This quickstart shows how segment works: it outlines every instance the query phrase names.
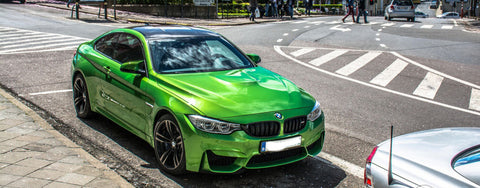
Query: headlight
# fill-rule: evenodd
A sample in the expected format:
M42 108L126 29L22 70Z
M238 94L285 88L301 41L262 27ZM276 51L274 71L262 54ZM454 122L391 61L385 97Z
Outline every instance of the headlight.
M218 120L208 118L198 115L188 115L188 117L191 123L198 129L206 132L218 134L230 134L235 131L240 130L241 125L233 123L225 122Z
M308 114L307 119L309 121L314 121L320 117L322 113L322 111L320 107L320 104L316 101L315 105L311 112Z

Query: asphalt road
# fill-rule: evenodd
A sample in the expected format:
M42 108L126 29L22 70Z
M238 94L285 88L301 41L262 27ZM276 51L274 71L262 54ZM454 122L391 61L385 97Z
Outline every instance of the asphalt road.
M381 17L369 17L370 24L343 24L340 17L322 17L273 23L228 27L212 27L212 29L223 34L247 53L258 53L262 58L261 65L288 78L311 93L321 104L326 116L326 126L327 132L323 155L286 166L268 169L248 171L242 174L230 175L192 174L174 177L162 173L157 169L152 149L144 142L101 116L85 122L75 117L70 89L70 63L76 46L83 41L91 39L108 30L129 25L99 20L94 17L87 17L80 21L69 19L69 12L29 5L9 4L0 4L0 68L0 84L26 102L57 128L136 186L156 186L215 187L234 186L249 187L253 186L270 187L312 186L319 187L361 187L362 166L373 146L388 138L390 125L395 125L395 135L433 128L465 126L480 126L480 107L475 102L480 83L480 33L465 32L461 23L451 20L439 20L434 18L418 19L413 23L402 20L386 21ZM392 79L384 75L395 75Z

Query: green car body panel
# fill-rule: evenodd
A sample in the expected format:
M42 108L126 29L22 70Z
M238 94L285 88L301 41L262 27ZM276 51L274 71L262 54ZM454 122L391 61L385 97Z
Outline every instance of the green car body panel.
M204 171L223 173L231 173L243 168L251 169L272 167L286 164L301 160L309 156L317 155L322 150L324 139L324 114L313 121L307 121L303 129L285 134L284 123L291 118L306 117L312 110L316 104L316 100L302 89L283 77L251 62L253 66L248 68L207 72L202 72L171 74L162 74L154 70L151 52L148 43L148 39L140 32L133 29L117 29L102 35L98 38L80 45L73 59L72 76L82 75L87 85L91 110L105 116L124 128L143 139L154 148L154 128L156 120L164 114L171 114L179 125L183 140L185 153L186 170L195 172ZM107 35L120 32L127 33L140 39L145 59L146 72L139 71L138 64L143 62L128 62L121 64L113 60L96 50L94 46L96 41ZM249 135L245 130L236 130L229 134L219 134L206 132L198 129L189 119L189 115L198 115L209 118L244 125L257 122L279 122L280 130L278 134L272 136L260 137ZM296 153L285 157L275 158L275 152L260 152L261 142L291 138L301 135L301 145L295 148ZM259 159L252 163L252 159L271 154L272 161ZM275 112L281 114L281 118L275 116ZM288 153L291 149L286 151L279 151Z

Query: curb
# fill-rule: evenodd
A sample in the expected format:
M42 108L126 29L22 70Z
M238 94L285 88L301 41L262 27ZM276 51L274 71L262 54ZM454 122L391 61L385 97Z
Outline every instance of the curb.
M95 167L103 171L104 175L117 183L120 187L125 188L130 188L134 187L119 175L109 168L104 164L98 160L72 141L57 131L48 123L43 119L34 111L16 99L11 95L5 91L0 87L0 94L7 99L13 104L23 111L34 120L35 123L39 125L58 140L60 141L73 150L83 158L85 159Z

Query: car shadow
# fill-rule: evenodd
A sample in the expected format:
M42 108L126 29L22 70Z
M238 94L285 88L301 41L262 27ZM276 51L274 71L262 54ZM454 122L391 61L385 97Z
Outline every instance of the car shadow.
M182 175L172 175L161 171L158 166L153 149L149 144L113 122L102 116L98 115L94 119L82 120L83 123L107 137L145 162L140 168L150 169L154 169L183 187L294 187L298 186L307 187L337 187L347 176L345 171L325 160L320 160L316 157L309 157L301 161L282 166L270 168L253 170L243 170L242 172L231 174L223 174L202 172L196 173L193 172Z

